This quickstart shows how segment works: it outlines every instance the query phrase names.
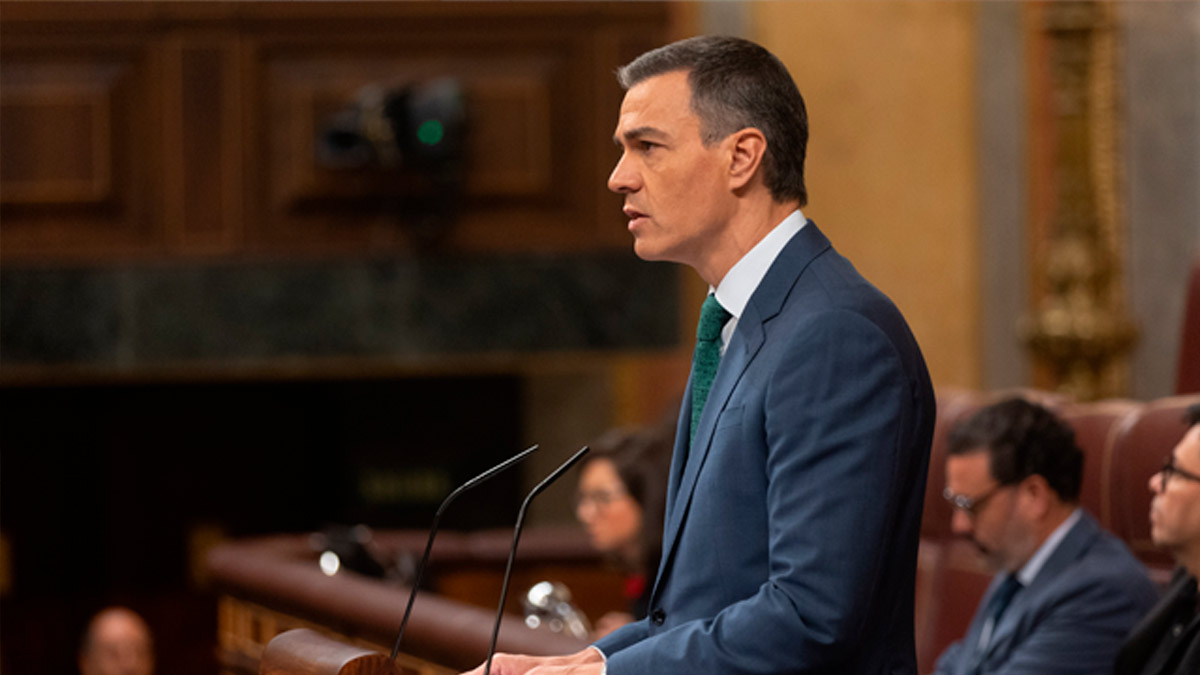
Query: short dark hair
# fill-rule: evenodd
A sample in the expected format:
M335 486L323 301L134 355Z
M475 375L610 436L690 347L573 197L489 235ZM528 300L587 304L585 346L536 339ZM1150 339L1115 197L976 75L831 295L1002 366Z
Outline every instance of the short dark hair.
M1032 475L1041 475L1064 502L1077 502L1081 488L1084 457L1076 442L1073 430L1051 411L1042 406L1020 398L1012 398L984 408L953 428L950 434L947 451L950 456L966 454L983 449L989 453L989 467L993 478L1003 485L1015 484Z
M1185 413L1184 420L1189 427L1200 424L1200 403L1196 403L1188 407Z
M808 135L808 123L804 101L786 67L768 50L748 40L724 36L701 36L678 41L645 53L617 71L620 85L627 90L646 79L674 71L687 71L692 94L690 104L701 123L702 142L710 145L741 129L752 127L762 131L768 146L763 161L764 181L774 199L781 203L795 198L802 207L808 202L804 179L804 165Z

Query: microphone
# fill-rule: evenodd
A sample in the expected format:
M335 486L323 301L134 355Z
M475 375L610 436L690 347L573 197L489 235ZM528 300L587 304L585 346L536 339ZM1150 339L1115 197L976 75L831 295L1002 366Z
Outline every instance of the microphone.
M494 656L514 560L526 512L529 505L534 497L555 481L575 464L590 450L589 446L584 446L562 464L530 491L520 508L514 530L513 540L502 585L501 594L485 668L484 675L490 675L490 670Z
M416 594L422 580L424 570L428 562L435 536L438 530L441 516L448 505L452 502L462 493L477 486L521 461L539 448L536 443L525 450L471 479L457 488L445 498L435 513L430 530L423 556L417 568L405 611L391 655L391 661L395 661L398 655L403 634L412 610Z

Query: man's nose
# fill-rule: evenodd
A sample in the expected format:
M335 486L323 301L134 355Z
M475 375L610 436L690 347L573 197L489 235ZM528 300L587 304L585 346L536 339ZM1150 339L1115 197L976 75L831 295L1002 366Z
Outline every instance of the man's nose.
M636 191L639 187L638 179L636 171L630 166L631 162L627 161L627 154L623 153L611 173L608 182L608 188L612 191L618 193L627 193Z
M951 523L952 534L963 536L969 535L973 530L973 523L968 513L959 509L955 509L952 514Z
M1151 493L1156 494L1160 493L1164 487L1163 482L1163 473L1160 471L1153 474L1148 481L1148 487Z

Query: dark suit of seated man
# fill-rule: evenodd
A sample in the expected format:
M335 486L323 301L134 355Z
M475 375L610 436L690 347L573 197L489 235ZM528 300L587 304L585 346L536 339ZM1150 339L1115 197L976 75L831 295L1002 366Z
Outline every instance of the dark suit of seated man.
M964 638L948 647L937 663L938 675L972 675L990 673L1084 674L1109 672L1122 639L1158 596L1143 567L1119 539L1107 533L1077 504L1082 478L1083 457L1070 428L1044 407L1016 398L984 409L951 431L946 468L946 497L955 508L951 527L956 534L970 538L997 572Z
M1200 673L1200 612L1198 608L1197 577L1200 573L1200 404L1188 409L1186 421L1190 428L1174 449L1163 469L1150 478L1149 487L1154 495L1150 513L1151 535L1155 544L1171 551L1180 565L1165 596L1134 629L1118 654L1115 671L1119 675L1179 675Z

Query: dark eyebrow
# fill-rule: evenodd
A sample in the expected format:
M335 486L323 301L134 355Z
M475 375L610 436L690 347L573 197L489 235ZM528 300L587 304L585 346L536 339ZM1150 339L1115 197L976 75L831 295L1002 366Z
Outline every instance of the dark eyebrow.
M648 126L644 126L631 129L624 132L623 137L625 141L633 142L647 136L656 136L660 138L666 136L661 130ZM614 135L613 140L614 144L618 146L622 146L622 137Z

